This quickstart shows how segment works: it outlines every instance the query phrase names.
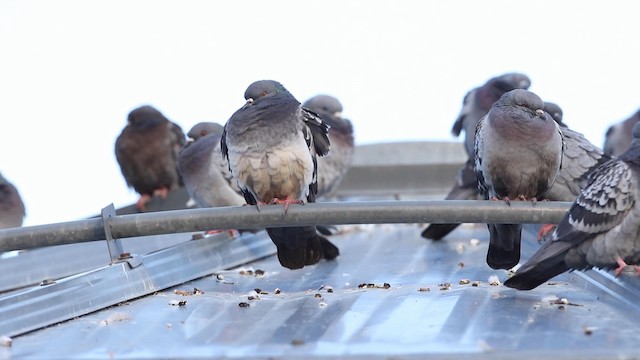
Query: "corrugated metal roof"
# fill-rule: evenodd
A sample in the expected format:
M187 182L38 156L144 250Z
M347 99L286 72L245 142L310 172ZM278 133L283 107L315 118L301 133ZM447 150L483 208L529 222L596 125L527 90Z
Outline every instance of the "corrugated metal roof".
M47 261L33 268L50 268L65 248L75 257L83 251L103 251L101 265L84 263L77 269L96 266L89 272L57 280L50 288L38 286L16 289L0 296L0 318L12 321L0 325L7 333L27 319L79 312L76 318L14 337L12 347L0 347L0 358L277 358L281 357L362 358L460 357L493 358L610 358L633 359L640 354L637 338L640 325L640 280L624 273L619 279L603 271L574 272L562 275L532 291L524 292L488 283L493 274L502 282L508 272L491 270L485 263L488 233L484 224L463 224L440 243L421 239L422 225L339 225L340 233L330 238L342 250L338 259L292 271L282 267L273 255L275 249L264 232L232 238L225 233L193 241L190 233L149 237L150 242L160 244L162 237L173 239L172 247L142 254L135 268L124 262L110 265L105 243L88 243L28 251L9 260L16 265L21 257L33 265L38 253L47 254ZM531 255L537 247L535 225L526 225L523 237L523 259ZM396 176L388 184L387 198L403 192ZM139 243L141 239L131 239L131 245ZM446 189L445 183L433 186Z

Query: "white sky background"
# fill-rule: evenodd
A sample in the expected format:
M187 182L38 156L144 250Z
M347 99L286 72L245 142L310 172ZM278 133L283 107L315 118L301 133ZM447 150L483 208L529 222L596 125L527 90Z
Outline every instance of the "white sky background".
M601 147L606 127L631 115L640 107L638 95L640 53L637 20L640 9L637 1L347 1L83 1L38 1L6 0L0 2L0 116L2 127L0 145L0 172L18 187L27 208L26 225L70 221L94 215L111 202L117 207L134 203L138 197L132 189L128 189L114 157L114 143L132 109L143 104L153 105L187 132L198 121L224 122L243 104L245 87L257 79L278 79L300 102L321 92L335 96L345 105L343 115L354 122L357 144L396 141L462 141L449 133L458 114L465 92L492 77L510 71L524 72L533 80L530 90L564 108L565 122Z

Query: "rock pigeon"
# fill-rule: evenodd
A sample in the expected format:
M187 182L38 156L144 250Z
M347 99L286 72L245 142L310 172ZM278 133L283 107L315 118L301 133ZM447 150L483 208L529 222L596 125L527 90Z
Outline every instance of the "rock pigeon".
M640 269L640 250L637 245L640 241L640 204L638 200L640 196L640 123L634 126L632 143L628 149L616 159L609 160L593 171L586 186L572 205L559 224L550 241L546 242L514 275L503 284L509 287L522 290L530 290L559 274L571 270L585 270L594 267L605 269L615 268L615 274L619 275L628 264L633 265L637 273Z
M447 200L476 200L481 198L478 193L476 177L473 169L474 159L474 139L477 122L488 112L493 104L505 93L514 89L528 89L531 83L530 79L526 75L519 73L507 73L490 79L483 85L470 90L464 97L461 111L452 128L452 135L459 136L462 130L466 131L464 145L469 158L465 164L459 171L454 185L445 198ZM460 224L430 224L420 235L425 238L435 240L440 240L456 228Z
M526 90L518 89L505 93L492 107L488 114L478 122L475 143L475 168L479 189L486 199L503 200L508 204L515 199L536 201L543 199L553 184L561 166L563 154L563 136L559 126L550 115L542 110L544 105L543 101L535 94ZM520 254L521 224L488 224L490 235L487 263L490 267L496 269L510 269L519 262Z
M186 189L191 197L199 207L238 206L245 204L244 198L232 177L227 163L221 155L220 142L224 127L219 124L211 122L202 122L193 126L187 134L189 139L184 147L180 150L178 160L178 167Z
M507 73L502 75L491 78L483 85L468 91L463 100L463 105L460 113L453 126L451 131L453 135L459 136L463 129L465 132L465 148L470 158L474 159L474 136L477 123L490 109L493 104L506 92L516 89L528 89L531 83L529 77L524 74L518 73Z
M0 174L0 229L18 227L22 226L23 220L26 214L24 204L20 195L15 186Z
M170 121L158 110L150 106L142 106L131 111L128 116L128 123L117 138L115 144L115 154L122 173L128 186L133 188L140 196L135 206L141 211L145 211L145 205L153 196L157 195L163 198L167 196L168 192L182 185L182 181L178 171L177 164L178 152L186 142L186 138L180 126Z
M231 172L243 194L247 203L259 207L265 204L284 204L284 217L289 204L296 203L314 202L317 190L317 165L316 156L328 155L330 145L327 126L318 115L303 107L283 85L273 80L261 80L251 84L245 91L246 104L234 113L225 125L221 141L221 152L228 161ZM301 227L267 228L267 232L277 248L277 255L281 265L290 269L297 269L317 263L323 258L332 258L338 255L338 249L325 238L316 232L316 226L299 226Z
M326 156L318 157L318 166L317 177L318 187L317 198L327 198L331 197L337 188L351 165L354 152L354 133L351 121L340 116L343 109L342 104L334 97L326 95L318 95L309 99L303 103L304 107L320 115L322 119L329 127L328 135L331 145L331 152Z
M627 119L609 127L605 135L605 139L603 147L604 152L609 155L614 157L623 153L629 146L632 140L631 133L632 129L636 123L640 122L640 109L637 112Z

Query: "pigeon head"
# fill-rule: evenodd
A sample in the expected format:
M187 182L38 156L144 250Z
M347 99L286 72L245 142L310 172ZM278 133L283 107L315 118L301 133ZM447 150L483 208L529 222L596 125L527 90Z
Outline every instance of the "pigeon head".
M128 123L133 126L139 128L144 128L149 127L155 125L164 121L168 121L160 111L149 105L145 105L137 108L131 111L128 115Z
M315 112L320 113L324 113L329 114L335 117L341 117L341 113L343 109L342 105L339 100L334 97L327 95L317 95L304 102L303 106Z
M251 103L255 104L263 99L285 95L286 96L291 96L291 94L285 89L283 85L276 81L270 80L261 80L253 83L247 88L245 92L244 97L247 101L247 103Z
M222 125L216 123L210 122L200 122L193 126L187 134L188 137L194 141L195 141L203 137L208 135L213 134L221 135L224 129Z
M508 73L489 79L483 86L478 89L480 98L479 97L480 104L485 111L488 111L493 104L504 94L515 89L528 89L531 83L530 79L526 75L518 73Z
M544 115L544 103L539 96L527 90L521 89L515 89L506 93L500 98L496 104L498 106L518 106L529 110L532 112L542 116Z
M562 122L563 115L563 111L562 110L557 104L549 102L544 102L544 105L543 110L551 115L554 120L560 125L564 127L567 127L565 126L567 125Z

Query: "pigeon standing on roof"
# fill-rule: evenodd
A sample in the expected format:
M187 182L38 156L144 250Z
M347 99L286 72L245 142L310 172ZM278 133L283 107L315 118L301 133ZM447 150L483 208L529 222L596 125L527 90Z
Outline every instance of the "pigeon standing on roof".
M177 163L178 152L187 141L181 127L172 122L156 109L150 106L142 106L131 111L128 116L127 124L115 141L115 154L122 173L128 186L133 188L140 196L135 206L141 211L145 211L145 204L154 196L166 197L169 191L182 185L182 180L178 172Z
M18 227L22 226L23 220L26 214L24 204L20 195L16 187L3 176L0 173L0 229Z
M191 197L199 207L238 206L245 204L245 200L231 175L227 162L221 155L220 142L224 128L221 124L210 122L202 122L193 126L187 134L189 139L184 147L179 151L178 165L185 187Z
M317 165L316 156L325 156L329 151L328 127L318 115L304 108L280 83L270 80L263 80L252 83L245 91L246 104L234 113L225 125L221 141L221 151L228 161L231 172L243 194L247 203L259 207L265 204L284 204L284 215L289 204L314 202L317 190ZM290 269L297 269L317 263L323 258L337 257L338 249L325 238L316 232L315 226L301 226L299 227L267 228L267 232L277 248L277 254L281 265Z
M475 168L479 189L486 199L502 200L509 204L511 200L542 200L553 185L561 165L563 154L563 136L558 125L549 114L543 111L544 103L537 95L526 90L517 89L506 93L494 104L488 114L479 121L476 132L475 149ZM521 224L488 224L490 235L487 263L490 267L496 269L510 269L519 262L520 256Z
M587 185L562 219L552 236L552 240L547 242L509 279L504 284L515 289L530 290L559 274L571 270L585 270L594 267L606 269L615 268L615 274L619 275L629 264L634 266L636 272L640 272L640 249L638 245L640 241L640 173L640 122L633 127L633 140L629 148L616 159L609 160L593 171Z
M454 185L445 198L447 200L476 200L481 198L478 191L474 168L475 155L474 144L475 129L478 121L487 114L493 104L505 93L514 89L528 89L531 83L530 79L526 75L519 73L507 73L490 79L483 85L470 90L464 97L461 111L452 128L452 135L459 136L463 129L465 133L465 149L469 157L466 163L459 171ZM431 224L421 233L422 237L434 240L440 240L456 228L460 224Z
M351 121L340 116L343 109L342 104L334 97L326 95L317 95L304 102L303 106L320 115L323 121L329 126L328 135L331 145L331 152L326 156L318 157L318 169L317 173L318 187L317 198L323 197L326 198L331 197L337 188L351 165L354 152L354 136L353 127Z
M637 112L627 119L609 127L605 135L605 139L603 147L604 152L609 155L614 157L621 154L629 147L633 137L631 135L632 129L636 123L640 122L640 109Z

